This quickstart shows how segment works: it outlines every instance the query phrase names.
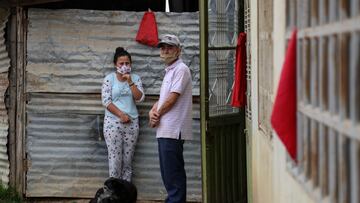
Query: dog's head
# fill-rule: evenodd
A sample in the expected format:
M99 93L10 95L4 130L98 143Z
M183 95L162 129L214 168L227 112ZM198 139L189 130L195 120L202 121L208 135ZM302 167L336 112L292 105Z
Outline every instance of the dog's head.
M137 199L137 190L134 184L131 183L125 180L124 180L111 177L105 181L104 186L104 187L99 189L96 194L94 199L90 202L93 203L135 203Z

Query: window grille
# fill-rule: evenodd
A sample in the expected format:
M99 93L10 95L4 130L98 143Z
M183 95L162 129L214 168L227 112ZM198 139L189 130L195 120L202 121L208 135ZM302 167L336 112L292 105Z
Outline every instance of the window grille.
M286 9L288 36L295 25L298 29L297 50L297 93L298 103L297 126L298 144L298 164L291 164L294 174L319 201L329 200L329 202L347 202L356 203L360 202L360 93L359 89L360 83L360 15L359 0L287 0Z
M235 0L209 0L209 40L208 44L209 50L209 112L210 116L217 116L240 112L239 109L231 107L231 96L233 85L234 77L235 55L235 51L238 33L238 2Z

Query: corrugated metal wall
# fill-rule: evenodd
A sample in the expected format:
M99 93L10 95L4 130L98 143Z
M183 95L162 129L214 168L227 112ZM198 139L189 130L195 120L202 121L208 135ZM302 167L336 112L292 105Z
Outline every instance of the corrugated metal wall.
M137 43L135 39L139 24L143 15L142 12L97 11L77 10L61 10L56 11L50 10L30 9L28 15L29 20L28 41L27 92L46 92L99 93L102 80L105 74L113 69L112 59L114 50L118 46L123 46L132 54L134 71L140 75L143 81L146 94L158 94L161 83L159 79L162 75L164 69L159 57L159 50ZM161 13L156 13L159 35L170 32L178 35L183 45L183 61L189 65L193 72L194 94L199 96L199 34L198 13Z
M154 130L147 127L147 114L158 95L163 73L163 67L158 56L158 49L145 46L134 41L139 23L144 13L116 11L53 10L29 9L28 14L29 20L27 50L28 61L26 69L27 110L26 145L29 164L27 175L26 195L33 197L47 196L58 197L92 197L108 175L107 154L105 143L102 136L103 109L100 99L100 89L103 78L108 72L112 71L112 58L114 49L118 46L123 46L132 54L134 71L142 77L147 97L146 101L138 105L140 113L140 135L134 159L134 181L139 191L139 199L152 200L159 200L164 199L166 192L162 185L158 161L157 146ZM184 44L183 55L184 60L192 69L194 85L193 95L199 95L198 22L198 13L156 13L159 31L162 34L169 31L178 35ZM188 200L201 201L201 170L199 104L194 104L194 141L186 142L184 151L188 178Z
M7 52L6 47L4 35L5 35L5 30L6 24L8 20L9 10L2 8L0 8L0 181L4 184L8 184L9 180L9 163L7 151L8 133L8 117L7 110L5 106L5 93L7 89L9 84L8 77L8 72L10 65L10 59Z

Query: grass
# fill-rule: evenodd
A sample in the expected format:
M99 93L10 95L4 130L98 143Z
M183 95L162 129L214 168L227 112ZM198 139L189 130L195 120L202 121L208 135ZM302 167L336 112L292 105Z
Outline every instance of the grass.
M0 182L0 202L9 203L21 203L23 202L21 197L14 188L10 187L6 187L2 184Z

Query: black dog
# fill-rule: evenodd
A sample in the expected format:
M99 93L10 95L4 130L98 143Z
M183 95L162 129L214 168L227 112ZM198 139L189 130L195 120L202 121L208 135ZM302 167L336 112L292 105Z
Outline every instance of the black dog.
M136 203L137 197L137 189L134 184L125 180L124 180L111 177L105 181L104 185L105 186L97 190L95 197L88 203Z

